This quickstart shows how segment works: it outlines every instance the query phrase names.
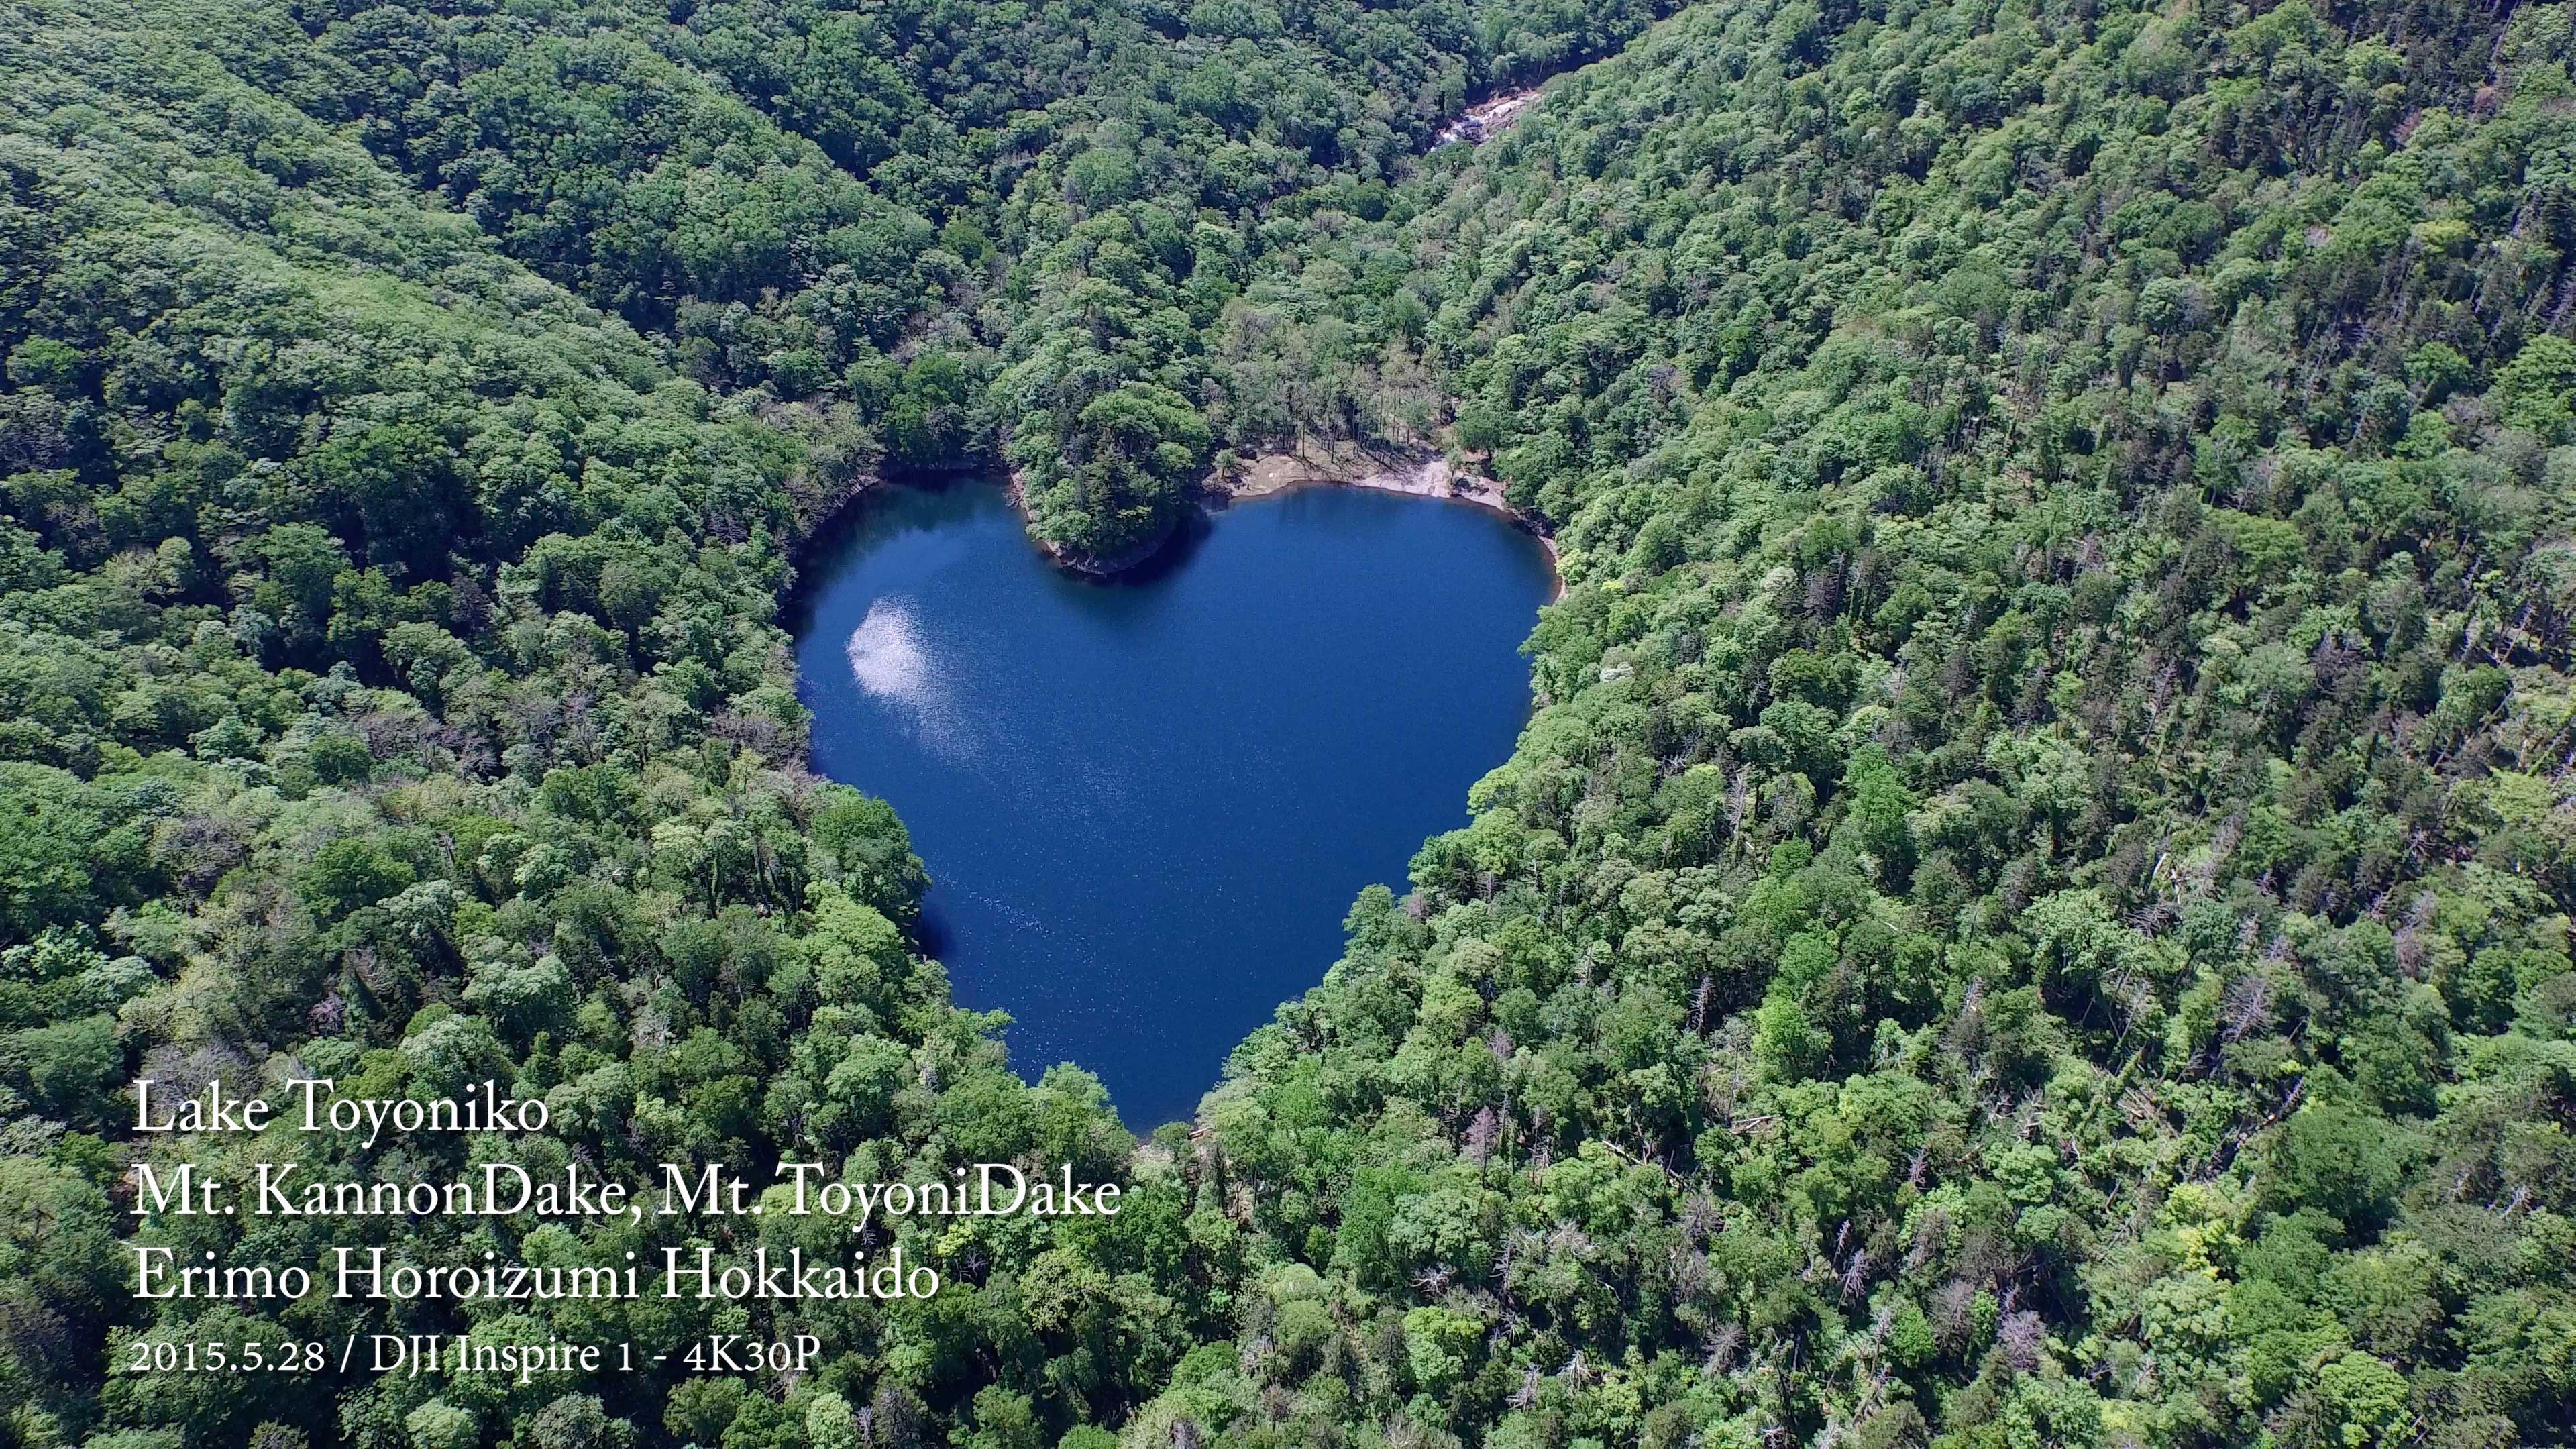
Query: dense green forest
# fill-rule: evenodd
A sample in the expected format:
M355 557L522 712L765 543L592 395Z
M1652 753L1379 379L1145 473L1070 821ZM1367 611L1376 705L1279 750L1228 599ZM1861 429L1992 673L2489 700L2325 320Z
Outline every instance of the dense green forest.
M2576 9L2367 0L2225 6L2093 0L1291 3L16 1L0 12L0 1442L124 1449L1378 1445L2491 1446L2576 1443L2576 687ZM1560 545L1567 588L1532 640L1536 717L1402 895L1364 895L1342 960L1242 1046L1195 1121L1133 1139L1079 1067L1014 1076L998 1019L958 1009L912 934L926 873L890 809L812 774L779 607L800 539L881 476L1009 466L1038 537L1075 563L1117 563L1169 531L1203 475L1302 438L1443 449L1494 474ZM426 1262L601 1264L675 1244L834 1251L842 1228L783 1217L599 1225L135 1216L130 1165L277 1155L252 1139L138 1137L129 1082L255 1090L304 1072L427 1098L488 1078L550 1105L546 1133L342 1145L349 1173L442 1177L488 1159L646 1179L653 1162L824 1158L858 1181L1009 1160L1123 1186L1118 1217L881 1223L866 1241L948 1269L937 1298L877 1303L135 1301L129 1242L282 1263L355 1241ZM401 1331L678 1346L711 1330L819 1334L832 1352L802 1375L132 1374L132 1343ZM1432 144L1467 98L1547 79L1543 102L1481 146Z

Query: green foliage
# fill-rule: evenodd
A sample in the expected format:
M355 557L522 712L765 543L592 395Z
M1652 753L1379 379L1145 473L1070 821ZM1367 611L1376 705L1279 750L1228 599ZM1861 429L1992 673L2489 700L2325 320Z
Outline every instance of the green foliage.
M36 4L0 47L0 1081L0 1374L10 1443L637 1446L1256 1444L2565 1444L2576 1417L2576 1119L2570 517L2576 434L2564 155L2576 142L2565 7L1701 4L1647 30L1648 4L223 6ZM1531 642L1538 713L1397 897L1363 895L1340 963L1245 1044L1193 1123L1136 1143L1078 1067L1027 1084L911 936L927 875L891 809L811 776L777 608L798 539L881 472L1011 464L1038 537L1093 566L1149 548L1216 459L1304 438L1454 449L1556 536L1568 587ZM894 1226L885 1244L956 1270L933 1304L436 1306L138 1304L124 1289L128 1243L309 1261L324 1228L126 1215L125 1168L264 1148L133 1136L129 1081L258 1083L294 1061L396 1096L489 1078L554 1109L546 1134L417 1148L427 1177L494 1150L638 1181L657 1163L822 1158L853 1177L933 1177L982 1158L1120 1183L1117 1219ZM406 1330L678 1348L715 1331L822 1336L828 1361L795 1382L653 1370L549 1380L111 1374L125 1343ZM650 1259L674 1226L388 1226L421 1261ZM1482 146L1423 149L1467 96L1563 71L1634 38ZM827 1247L780 1217L691 1226L721 1251Z
M1240 1050L1202 1125L1260 1254L1301 1261L1407 1330L1400 1354L1345 1329L1354 1371L1264 1323L1250 1409L1206 1421L1250 1443L1279 1411L1310 1435L1357 1418L1475 1442L2239 1443L2567 1443L2570 1377L2529 1364L2525 1324L2567 1313L2564 1070L2571 877L2556 865L2569 785L2569 379L2563 236L2528 265L2508 219L2537 201L2525 164L2565 136L2566 12L2492 22L2427 11L1863 10L1725 3L1691 7L1470 155L1437 156L1374 222L1301 237L1272 277L1365 277L1373 256L1415 257L1427 327L1340 293L1343 351L1388 387L1428 369L1447 434L1554 529L1569 587L1533 641L1539 709L1514 759L1478 787L1475 825L1424 848L1406 911L1357 912L1343 962ZM1404 1226L1456 1194L1481 1195L1491 1259ZM1485 1370L1453 1370L1413 1332L1429 1309L1475 1317ZM1287 340L1251 349L1276 375L1325 376Z
M293 77L278 90L480 224L512 258L639 326L667 334L688 375L715 389L756 389L826 444L814 487L797 489L799 508L818 512L879 464L910 472L1009 462L1025 476L1033 531L1070 559L1098 565L1134 555L1164 537L1192 501L1214 431L1277 440L1303 425L1268 401L1237 402L1245 384L1217 360L1268 210L1317 185L1357 179L1384 205L1388 182L1469 94L1546 75L1626 39L1663 6L1648 0L1535 7L1481 0L1387 6L1154 5L1125 0L1066 9L926 3L668 7L613 1L555 12L399 3L310 20L264 5L221 20L209 45ZM444 489L432 480L367 545L381 559L432 527ZM346 492L362 498L410 468L378 452ZM73 363L41 348L24 365L51 378Z

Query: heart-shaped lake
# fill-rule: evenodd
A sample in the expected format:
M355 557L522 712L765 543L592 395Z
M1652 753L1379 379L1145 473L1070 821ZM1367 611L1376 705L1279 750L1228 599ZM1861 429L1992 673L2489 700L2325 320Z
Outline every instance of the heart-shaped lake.
M1340 953L1340 922L1361 888L1382 881L1402 893L1407 863L1427 835L1465 824L1467 787L1506 758L1529 711L1528 671L1518 652L1554 582L1543 548L1498 514L1462 504L1342 488L1309 488L1228 508L1141 572L1105 583L1067 574L1032 546L998 484L880 492L808 560L793 623L818 770L893 802L936 883L925 902L925 937L947 966L961 1004L1010 1012L1012 1061L1027 1075L1070 1059L1099 1074L1131 1127L1187 1117L1241 1037L1318 980Z

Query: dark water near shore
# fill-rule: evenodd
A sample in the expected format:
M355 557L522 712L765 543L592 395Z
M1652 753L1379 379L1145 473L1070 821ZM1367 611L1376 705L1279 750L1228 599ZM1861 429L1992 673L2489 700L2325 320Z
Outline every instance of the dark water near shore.
M1378 881L1402 891L1407 863L1426 835L1465 824L1467 787L1507 757L1528 709L1527 665L1517 652L1553 585L1542 549L1499 516L1466 505L1347 489L1311 489L1231 507L1142 571L1108 584L1067 575L1032 547L998 485L978 482L878 494L808 563L794 627L818 770L892 801L934 879L925 922L963 1005L1010 1012L1012 1063L1031 1080L1056 1061L1075 1060L1101 1076L1130 1126L1140 1129L1189 1115L1239 1038L1318 980L1340 952L1339 924L1360 888Z

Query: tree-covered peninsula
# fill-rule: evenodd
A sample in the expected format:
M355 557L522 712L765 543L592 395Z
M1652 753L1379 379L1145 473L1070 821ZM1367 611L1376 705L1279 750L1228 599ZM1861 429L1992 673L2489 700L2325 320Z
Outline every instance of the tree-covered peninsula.
M0 1444L30 1449L1248 1446L2500 1446L2576 1443L2576 687L2576 11L2562 4L1442 0L663 3L21 0L0 14ZM1535 718L1398 895L1363 895L1341 960L1241 1046L1192 1121L1135 1140L1079 1066L1013 1075L999 1018L959 1009L916 935L925 868L884 804L813 775L780 610L802 539L877 479L968 467L1013 472L1033 535L1076 564L1133 557L1248 458L1325 444L1451 455L1556 537L1567 588L1531 641ZM275 1136L140 1131L134 1082L160 1100L330 1077L351 1097L542 1101L543 1130L297 1140L309 1174L442 1182L491 1168L659 1183L663 1164L822 1162L850 1182L941 1181L978 1162L1119 1188L1118 1214L878 1220L864 1244L942 1269L922 1298L136 1299L136 1255L309 1264L342 1247L415 1266L747 1262L843 1251L848 1228L820 1217L295 1217L137 1212L137 1167L248 1173ZM154 1345L451 1334L493 1350L812 1336L830 1351L790 1371L151 1372ZM1543 98L1482 144L1438 143L1468 101L1544 82Z

